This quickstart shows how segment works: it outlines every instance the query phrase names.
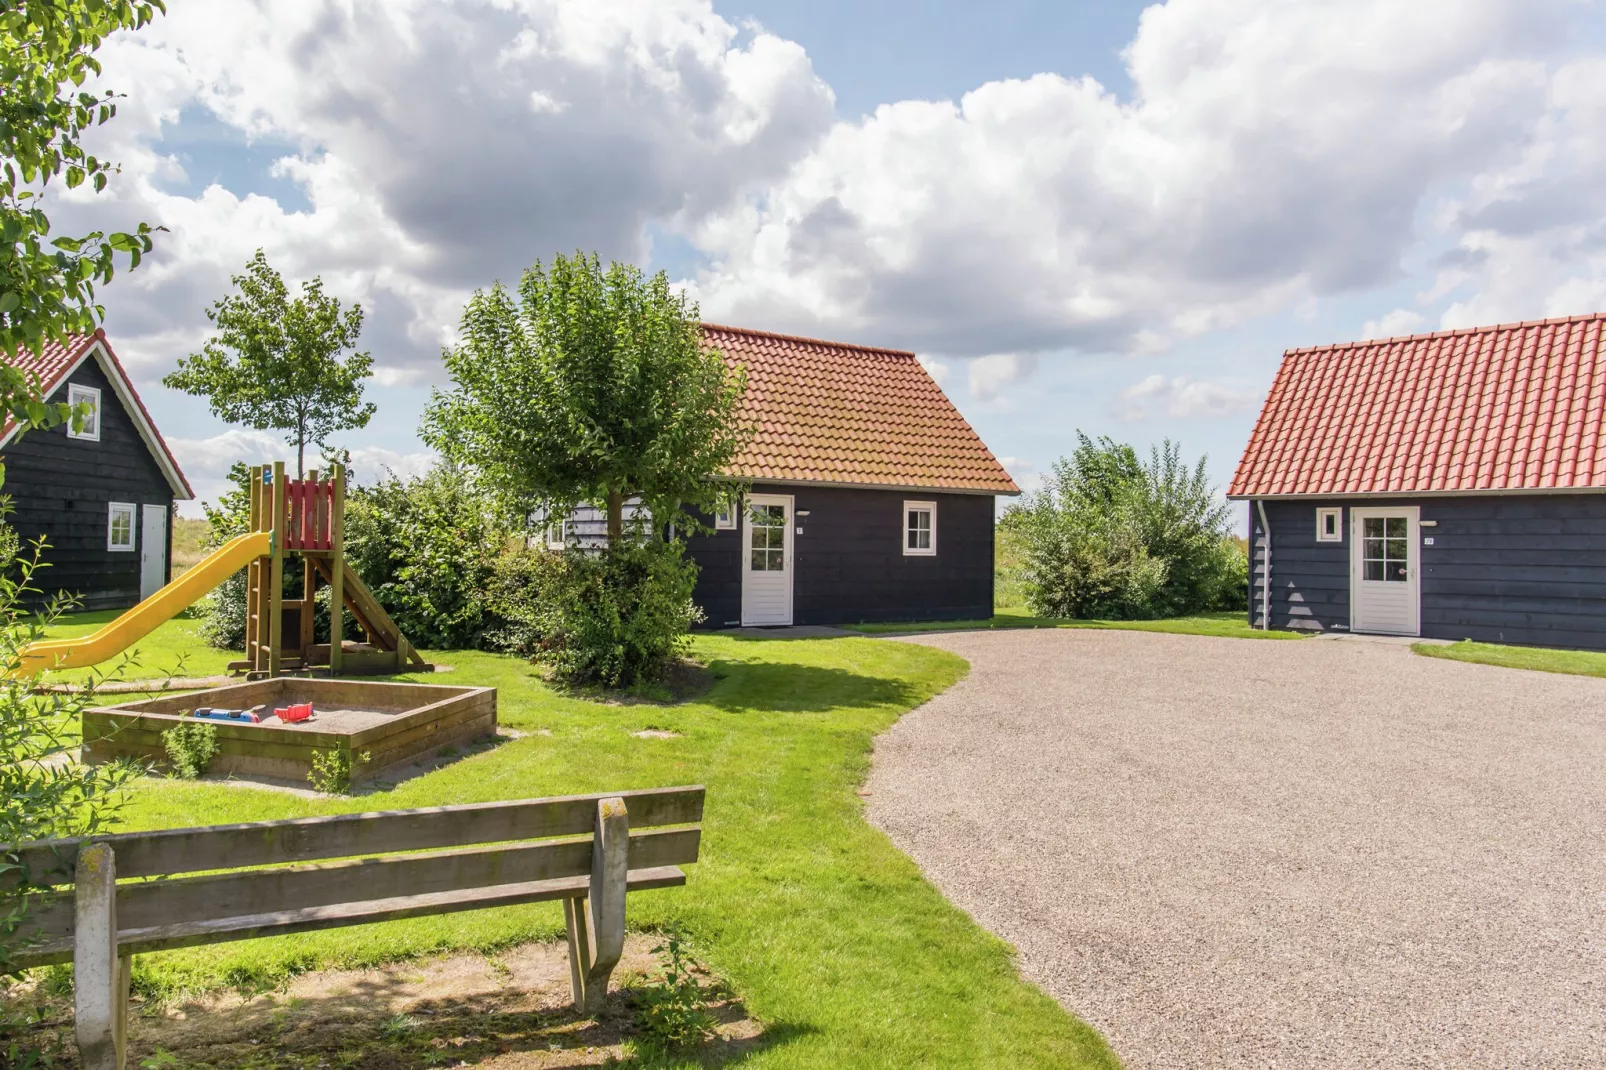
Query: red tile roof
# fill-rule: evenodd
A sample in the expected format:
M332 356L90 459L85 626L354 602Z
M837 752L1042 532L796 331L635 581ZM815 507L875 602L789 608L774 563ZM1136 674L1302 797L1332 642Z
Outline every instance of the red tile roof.
M1606 313L1287 351L1228 492L1234 498L1289 496L1606 489Z
M721 351L728 363L746 366L748 385L742 412L758 429L728 474L739 478L1008 494L1019 494L1019 488L912 353L754 331L718 325L704 325L705 344Z
M43 397L49 398L98 343L108 365L104 369L125 400L138 429L167 475L177 497L186 500L194 498L194 493L102 330L97 330L93 334L70 336L65 343L53 341L45 344L37 354L25 349L20 350L11 365L40 378ZM8 419L0 427L0 446L11 439L16 430L16 422Z

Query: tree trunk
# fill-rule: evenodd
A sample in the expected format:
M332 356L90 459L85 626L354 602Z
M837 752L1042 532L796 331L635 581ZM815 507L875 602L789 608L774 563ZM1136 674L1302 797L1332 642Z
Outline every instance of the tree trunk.
M607 536L610 548L616 547L623 538L623 514L624 496L622 492L613 491L608 494L607 501Z
M306 433L304 421L298 424L298 430L297 447L298 451L297 462L297 481L304 479L304 450Z

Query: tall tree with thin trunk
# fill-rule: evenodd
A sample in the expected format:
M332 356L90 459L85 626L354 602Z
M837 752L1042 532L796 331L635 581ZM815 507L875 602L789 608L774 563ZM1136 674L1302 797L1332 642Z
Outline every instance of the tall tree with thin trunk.
M207 398L214 416L261 430L280 430L297 450L297 477L304 475L304 456L308 443L323 447L334 432L365 427L376 408L363 402L363 381L371 375L372 357L366 352L343 353L355 349L364 319L358 303L343 311L339 299L325 293L319 276L303 284L300 295L292 300L287 286L259 248L243 275L233 277L236 292L221 299L206 313L218 330L200 352L180 360L178 369L164 378L164 385Z
M633 265L614 263L604 269L595 255L556 256L549 268L538 262L523 274L516 296L498 284L473 296L462 318L462 342L443 356L454 387L433 397L422 429L427 442L520 505L564 516L581 502L606 508L608 541L616 546L625 534L624 504L637 497L658 526L697 524L690 507L710 514L723 493L714 478L734 460L746 436L737 416L746 376L703 345L698 307L672 289L663 271L649 278Z

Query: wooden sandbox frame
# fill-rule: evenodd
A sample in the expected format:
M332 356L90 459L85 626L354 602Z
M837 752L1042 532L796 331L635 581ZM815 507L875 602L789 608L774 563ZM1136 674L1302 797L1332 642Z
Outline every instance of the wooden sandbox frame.
M495 736L497 725L496 688L297 677L277 677L87 710L83 714L83 760L94 763L126 757L167 763L162 733L182 722L214 725L219 746L208 772L305 782L316 754L335 751L347 756L353 783L374 779L392 769L436 755L443 749ZM201 706L243 709L262 704L277 707L309 700L319 712L311 723L298 724L197 721L184 715ZM364 722L353 730L341 730L341 720Z

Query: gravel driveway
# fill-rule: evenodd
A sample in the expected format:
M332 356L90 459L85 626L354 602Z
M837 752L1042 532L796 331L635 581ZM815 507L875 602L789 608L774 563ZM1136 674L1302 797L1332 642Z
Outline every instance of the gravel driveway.
M1606 682L1421 658L1402 646L1356 641L1267 642L1115 631L1052 630L935 635L910 640L954 651L971 661L969 678L909 715L877 742L868 814L962 908L1019 949L1022 972L1100 1030L1132 1068L1421 1066L1426 1067L1606 1066Z

